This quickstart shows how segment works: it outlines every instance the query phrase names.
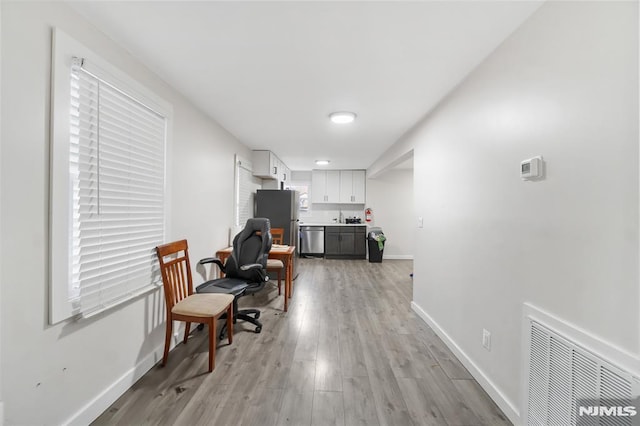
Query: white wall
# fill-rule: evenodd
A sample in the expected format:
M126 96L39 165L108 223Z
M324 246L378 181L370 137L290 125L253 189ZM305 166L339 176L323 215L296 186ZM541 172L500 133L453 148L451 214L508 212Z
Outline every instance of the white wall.
M414 204L413 170L399 169L385 172L374 179L367 179L367 206L373 210L373 219L372 226L381 227L387 239L383 255L384 259L413 259L416 219Z
M524 301L532 304L639 358L640 296L638 269L638 4L629 2L547 2L460 85L436 110L368 170L370 175L383 170L386 164L414 149L416 215L425 216L424 229L415 229L414 306L435 322L486 379L509 415L516 419L521 399L520 327ZM523 182L518 175L520 160L543 154L547 165L547 178L538 182ZM482 327L493 332L491 352L481 347Z
M157 359L163 343L163 300L160 292L138 299L91 319L49 326L47 322L48 250L49 126L51 27L57 26L171 103L174 109L173 144L169 151L170 162L171 218L169 239L188 238L192 260L207 256L226 244L228 229L233 223L234 153L249 157L251 152L219 126L195 109L162 81L61 2L2 2L1 46L2 54L2 157L0 162L2 203L0 212L1 254L1 370L6 422L10 424L59 424L79 414L75 421L86 424L102 411L101 406L125 389ZM91 402L102 392L107 392L96 405ZM201 278L195 273L195 285Z
M360 204L318 203L311 203L308 211L300 214L300 220L307 223L312 223L329 224L339 220L341 212L343 217L343 218L360 217L364 223L364 204Z

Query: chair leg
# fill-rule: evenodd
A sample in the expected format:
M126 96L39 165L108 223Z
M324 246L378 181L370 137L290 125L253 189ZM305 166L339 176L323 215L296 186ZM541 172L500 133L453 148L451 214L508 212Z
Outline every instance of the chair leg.
M212 372L215 367L216 343L216 317L211 317L209 321L209 328L208 326L209 332L209 372Z
M278 295L281 295L281 270L280 268L277 272L278 284Z
M233 304L230 304L227 310L227 322L226 320L228 340L229 344L232 344L233 338Z
M186 344L188 339L188 336L190 331L190 327L191 323L190 322L186 322L185 329L184 337L183 340L183 344Z
M173 320L169 317L166 322L166 331L165 342L164 353L163 357L162 366L165 366L168 358L168 356L172 331Z

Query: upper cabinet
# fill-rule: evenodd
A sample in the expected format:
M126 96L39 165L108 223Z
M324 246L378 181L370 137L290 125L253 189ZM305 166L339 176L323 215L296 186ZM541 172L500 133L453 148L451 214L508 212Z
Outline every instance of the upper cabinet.
M252 158L253 166L253 175L265 179L272 179L277 181L278 183L283 182L286 184L291 180L291 173L289 168L272 152L267 150L254 150Z
M365 170L340 170L340 203L348 203L365 204Z
M340 195L340 172L336 170L312 170L312 182L311 186L312 198L312 203L339 203Z
M278 179L278 170L280 167L280 160L275 154L267 150L254 150L252 159L253 165L253 175L259 177L269 179Z
M288 184L291 179L291 172L289 168L283 163L280 164L281 167L278 170L278 180L285 183L285 185Z
M366 201L366 174L365 170L353 170L353 189L354 203L360 203L364 204Z
M312 170L312 185L311 190L313 203L330 203L353 204L365 204L365 170Z

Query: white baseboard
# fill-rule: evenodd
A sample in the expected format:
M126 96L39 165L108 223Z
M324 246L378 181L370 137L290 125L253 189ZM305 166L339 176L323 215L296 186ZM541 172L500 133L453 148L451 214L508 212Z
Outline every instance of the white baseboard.
M88 425L98 417L138 380L153 367L162 356L164 343L156 348L133 367L109 386L63 423L65 425Z
M455 342L438 324L431 316L412 300L411 305L412 309L428 324L460 361L478 383L487 393L514 425L520 425L521 421L519 409L504 394L491 380L465 353Z
M384 259L393 260L413 260L415 256L411 255L389 255L383 254L383 261Z

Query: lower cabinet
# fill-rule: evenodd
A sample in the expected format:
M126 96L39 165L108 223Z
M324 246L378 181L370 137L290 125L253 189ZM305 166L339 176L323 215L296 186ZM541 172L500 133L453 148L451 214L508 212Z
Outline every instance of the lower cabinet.
M349 259L366 259L366 228L363 226L329 226L325 228L325 258L332 258L336 259L340 258Z

